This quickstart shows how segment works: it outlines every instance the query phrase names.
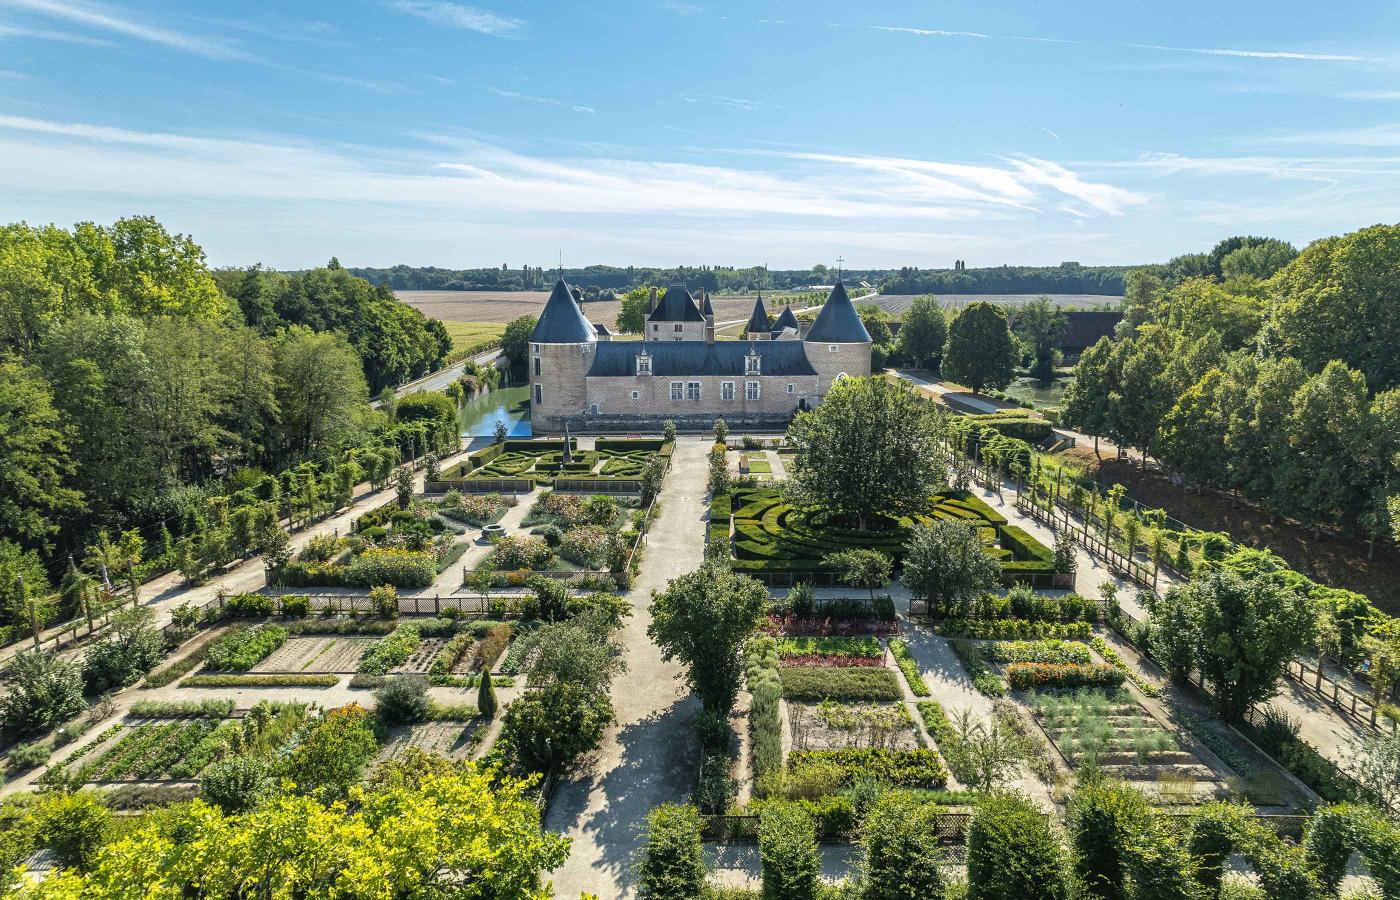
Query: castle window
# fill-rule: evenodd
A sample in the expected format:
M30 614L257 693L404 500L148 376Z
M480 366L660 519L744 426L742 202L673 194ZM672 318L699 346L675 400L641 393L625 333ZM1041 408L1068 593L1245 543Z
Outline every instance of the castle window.
M686 388L686 400L697 401L701 399L701 383L692 381L687 383Z
M599 415L599 407L597 403L591 404L590 409L591 414L595 416Z
M673 327L673 331L678 333L683 331L683 323L676 323Z
M542 404L542 390L541 385L537 384L534 387L534 403L538 405Z
M721 383L721 399L727 401L733 401L735 398L735 383L731 381L726 381Z
M541 357L535 356L533 362L534 375L538 378L541 374Z
M652 361L650 355L646 353L642 353L637 356L637 375L652 375L651 363Z
M670 399L674 401L679 401L683 399L684 387L684 383L680 381L672 381L670 384Z
M659 332L659 324L653 323L652 326L652 331L655 332Z
M788 383L786 386L786 392L789 394L795 394L795 385L792 383Z
M536 343L531 345L532 347L532 352L537 355L540 353L540 344Z
M631 400L635 401L639 400L640 396L640 392L635 390L631 392Z
M836 344L829 344L829 352L835 353L840 351L840 347Z
M760 396L760 383L757 381L746 381L746 400L758 400Z
M745 375L760 375L761 357L756 354L746 356L745 363Z

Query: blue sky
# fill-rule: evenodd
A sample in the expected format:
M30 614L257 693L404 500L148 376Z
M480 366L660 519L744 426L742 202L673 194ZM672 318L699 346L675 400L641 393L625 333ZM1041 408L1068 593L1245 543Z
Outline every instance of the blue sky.
M968 265L1141 262L1204 248L1227 233L1268 233L1297 243L1395 218L1400 205L1400 5L1389 2L966 2L618 0L465 4L436 0L363 0L223 3L144 0L0 0L0 217L68 224L150 212L204 244L213 264L312 265L335 254L348 264L473 266L611 263L806 266L844 256L848 266Z

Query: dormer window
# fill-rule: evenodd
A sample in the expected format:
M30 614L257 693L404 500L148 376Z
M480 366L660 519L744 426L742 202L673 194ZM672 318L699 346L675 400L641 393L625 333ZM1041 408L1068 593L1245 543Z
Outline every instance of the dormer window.
M643 352L638 354L636 358L637 362L637 375L652 375L652 357L647 353Z
M745 375L751 376L760 374L761 362L761 357L757 354L751 354L746 356L745 361Z

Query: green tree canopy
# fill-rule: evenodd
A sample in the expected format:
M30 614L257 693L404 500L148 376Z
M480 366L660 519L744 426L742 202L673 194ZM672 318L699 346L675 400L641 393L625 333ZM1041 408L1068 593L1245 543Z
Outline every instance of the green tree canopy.
M941 365L947 334L947 321L942 307L935 296L924 295L916 298L904 314L897 341L900 354L916 367L937 370Z
M1017 353L1008 327L1006 314L1000 307L984 301L969 303L958 313L949 327L942 368L943 375L950 380L967 386L977 393L987 387L1002 389L1012 381Z
M936 451L941 428L933 406L907 390L878 377L840 379L814 410L798 413L788 430L788 438L797 449L785 488L791 501L800 506L824 508L855 521L862 529L874 523L878 516L895 516L927 508L929 497L945 484L945 473Z

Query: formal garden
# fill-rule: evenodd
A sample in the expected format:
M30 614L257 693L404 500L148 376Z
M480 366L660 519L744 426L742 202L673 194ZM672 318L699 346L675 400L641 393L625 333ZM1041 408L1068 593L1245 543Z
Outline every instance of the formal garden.
M642 493L649 469L665 468L674 450L674 440L656 439L596 439L593 449L579 449L577 438L564 440L501 441L469 454L463 462L443 471L427 485L430 492L450 490L528 493L536 487L551 487L561 491L582 491L592 493Z

